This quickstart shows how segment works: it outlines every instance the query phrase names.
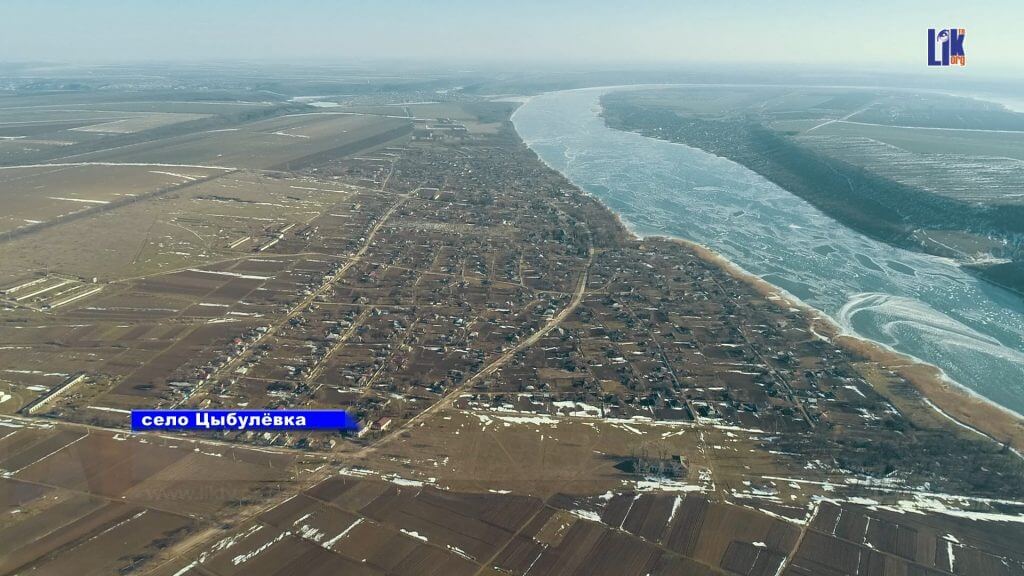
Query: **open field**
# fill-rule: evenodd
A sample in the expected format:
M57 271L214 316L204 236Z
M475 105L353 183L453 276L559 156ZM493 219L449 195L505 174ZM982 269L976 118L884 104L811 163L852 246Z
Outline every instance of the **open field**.
M41 228L86 209L105 206L118 201L140 197L224 172L223 170L196 167L122 166L68 165L19 168L7 168L0 170L0 199L6 209L0 224L0 234L32 226Z
M162 129L173 131L180 129L180 125L212 123L214 115L230 112L231 108L196 105L177 110L172 107L159 107L129 103L89 104L75 102L64 105L18 105L29 103L2 99L0 103L0 162L14 165L28 162L37 157L54 157L81 147L102 146L104 142L118 136L144 135Z
M986 573L994 569L1020 570L1023 559L1013 543L1022 533L1015 527L1004 533L987 532L972 521L936 524L930 519L871 507L825 502L816 507L811 521L802 527L735 505L715 503L699 495L675 493L615 493L585 499L561 494L542 499L500 494L478 494L442 491L400 478L383 481L362 479L350 472L312 488L199 548L193 555L168 562L154 575L268 573L303 566L317 574L340 570L355 574L686 574L725 575L900 573L963 574Z
M82 574L107 574L128 570L160 552L167 545L210 524L216 513L246 505L277 491L292 479L298 459L294 456L156 436L132 437L109 432L49 425L35 425L18 419L0 419L0 456L2 508L18 515L5 514L0 526L0 572L64 574L73 569Z
M893 146L916 155L941 154L1004 158L1024 160L1024 133L1012 132L999 132L938 130L838 121L822 126L819 119L803 121L803 129L783 121L773 122L772 127L781 130L795 130L802 132L818 126L809 135L825 137L836 140L864 138Z
M386 143L408 133L411 128L407 120L391 118L333 114L329 112L308 112L242 124L235 127L195 133L132 144L114 149L76 155L68 159L78 162L97 162L114 161L132 163L198 164L263 169L298 169L308 160L328 151L341 156Z
M193 120L197 120L208 117L208 115L176 113L153 113L115 120L73 128L72 130L84 132L94 132L116 134L127 134Z

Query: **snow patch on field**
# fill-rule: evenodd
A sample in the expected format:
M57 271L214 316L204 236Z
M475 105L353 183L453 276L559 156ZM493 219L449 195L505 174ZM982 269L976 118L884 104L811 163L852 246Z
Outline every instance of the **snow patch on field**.
M267 280L272 278L268 276L250 275L227 271L216 271L191 268L186 270L190 272L226 276L246 279Z
M185 566L180 570L176 572L173 576L183 576L198 565L200 561L196 560Z
M657 491L664 492L704 492L705 488L703 486L681 482L672 479L652 477L645 477L643 480L635 481L634 486L635 491L640 492L653 492Z
M245 563L268 549L275 544L281 541L293 533L290 531L284 531L273 539L254 550L248 553L236 556L232 560L232 564L236 566Z
M256 533L262 530L263 526L258 524L251 527L242 533L224 538L215 543L209 550L201 553L198 562L203 563L208 557L221 551L229 549L234 546L239 542L246 539Z
M131 414L131 410L128 410L108 407L91 405L86 407L94 410L103 411L124 414Z
M557 425L559 420L545 415L527 416L510 416L498 415L497 419L507 423L518 424L527 424L538 425L542 424Z
M196 178L192 176L171 172L162 171L150 171L150 173L160 175L165 175L184 179L191 182L196 180Z
M419 532L407 530L403 528L404 529L400 529L401 532L407 535L420 540L424 542L428 542L428 538L418 533Z
M75 202L83 203L98 204L109 204L109 201L98 200L82 199L78 198L58 197L48 197L48 199L55 200Z
M682 503L682 497L677 495L674 499L672 508L668 519L665 525L671 525L671 524L679 509Z
M424 481L404 478L395 473L387 474L383 474L367 469L355 467L357 468L343 468L339 470L340 474L344 475L364 478L369 477L375 477L399 486L414 487L418 488L427 485L434 485L436 478L428 478Z
M572 514L577 516L583 519L592 521L600 523L601 521L600 516L595 512L587 510L578 509L570 511Z
M336 543L347 535L350 531L363 522L364 518L357 518L353 523L340 533L326 542L322 543L322 546L329 549Z

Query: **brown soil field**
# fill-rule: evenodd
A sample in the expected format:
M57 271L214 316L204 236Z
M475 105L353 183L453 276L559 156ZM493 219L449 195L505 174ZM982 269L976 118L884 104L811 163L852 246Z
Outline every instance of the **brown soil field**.
M838 505L826 502L822 504L810 525L795 556L785 574L797 576L837 573L935 573L975 574L990 573L1011 574L1024 557L1017 544L1023 533L1017 524L1009 523L1001 531L986 530L986 525L975 521L902 514L896 512Z
M145 509L129 508L115 504L110 507L118 510L118 514L103 521L109 525L77 526L65 536L69 541L78 540L88 534L94 534L91 538L65 549L40 556L32 564L32 573L58 576L70 574L94 575L98 576L116 573L143 561L160 549L160 539L168 538L190 528L193 522L187 518L163 512ZM53 542L36 541L33 545L19 550L19 555L33 555L43 550L54 549Z
M30 432L19 430L17 436L21 443L10 446L9 452L0 455L0 466L11 473L15 473L28 467L41 459L62 449L71 443L81 439L86 434L82 432L70 430L52 430L37 438L31 438Z
M261 169L267 169L280 165L280 169L299 168L304 158L320 154L343 147L353 147L351 153L381 145L411 132L411 123L404 120L370 116L341 115L329 113L311 113L256 121L238 126L238 130L190 134L135 144L112 151L101 151L77 156L74 161L90 161L147 162L174 164L198 164ZM396 133L379 143L374 138L408 126L405 134ZM333 157L344 155L332 153Z
M0 506L11 513L0 518L0 572L18 571L48 574L69 574L75 566L85 574L103 575L118 572L144 562L219 513L254 504L288 486L297 470L295 455L153 435L130 436L92 429L88 433L56 427L46 428L24 426L0 438L0 467L14 475L0 479Z
M182 451L136 441L118 440L108 435L88 434L28 466L15 475L19 479L94 493L109 497L120 497L128 490L185 455Z
M187 167L171 168L152 166L103 166L72 165L66 166L0 169L0 200L6 208L5 213L0 219L0 233L32 224L46 222L75 211L154 191L223 172L219 170Z
M566 491L582 494L592 494L620 488L628 477L613 467L648 442L638 431L653 433L658 440L651 441L672 453L683 454L690 460L694 480L703 464L696 431L631 422L626 426L600 420L564 419L526 415L510 415L503 422L501 413L464 413L447 410L409 432L409 437L391 442L386 449L371 462L354 462L419 480L435 477L438 485L454 490L470 491L509 490L518 494L545 495Z

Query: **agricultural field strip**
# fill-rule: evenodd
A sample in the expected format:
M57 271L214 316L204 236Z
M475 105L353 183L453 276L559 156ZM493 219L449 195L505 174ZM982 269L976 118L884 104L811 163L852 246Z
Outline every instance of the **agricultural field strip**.
M225 528L226 523L220 522L209 526L204 530L195 533L168 549L168 559L150 568L144 574L149 574L160 571L163 567L176 561L183 556L190 556L194 553L197 558L209 545L212 540L228 536L233 532L233 528L229 529ZM281 492L261 506L254 505L238 514L235 519L234 526L255 519L292 499L297 495L327 479L334 475L334 471L322 466L311 472L311 478L301 482L296 478L295 489Z
M316 502L323 507L341 512L345 514L354 514L362 522L400 529L388 523L379 521L357 512L347 510L333 502L324 500L303 490L300 494L304 497ZM533 519L546 509L543 505L522 524L520 528L509 537L505 545L498 549L494 555L485 562L462 556L480 567L474 575L478 575L498 557L512 541L528 527ZM430 540L423 540L422 544L439 550L446 554L454 553L449 547ZM310 539L301 533L294 533L293 537L305 539L333 553L343 557L345 556L316 540ZM275 531L279 528L262 520L256 519L258 523ZM202 568L216 575L216 572L205 566ZM553 508L549 509L558 510Z
M820 510L822 503L826 502L836 505L841 505L843 501L837 501L826 499L815 503L812 511L806 522L801 525L800 532L792 553L788 555L780 567L778 574L783 573L799 555L801 545L807 533L813 533L824 538L846 543L854 546L859 550L870 548L872 552L893 559L896 565L906 563L925 569L929 568L918 561L900 555L894 552L885 550L873 545L867 538L867 529L870 525L870 521L877 519L868 513L870 507L866 510L858 509L868 520L862 540L859 542L841 535L835 531L825 531L814 526L814 520ZM935 566L933 568L948 573L952 571ZM841 511L849 509L841 508ZM887 522L883 518L881 522ZM977 550L972 546L968 547ZM961 544L957 546L965 547Z
M140 438L157 438L179 442L190 442L198 444L276 454L299 454L309 456L317 455L309 450L283 447L246 445L235 442L196 437L195 435L180 435L165 433L143 432L131 432L125 429L91 424L63 422L44 416L26 416L18 414L2 414L0 418L0 424L15 422L32 426L46 425L51 426L57 426L69 429L83 429L89 432L101 432L116 435L127 435Z
M46 112L61 111L86 112L96 112L97 110L89 108L81 108L65 110L63 109L53 109L62 106L67 106L67 104L40 104L28 106L6 106L0 107L0 111L15 110L30 110L47 109ZM135 104L142 104L146 105L161 104L182 104L189 105L196 104L195 100L115 100L118 105ZM238 100L233 100L229 101L203 101L202 105L247 106L267 106L266 102L254 102ZM98 102L91 104L80 104L80 106L101 105L109 104L112 102ZM119 111L115 113L126 113L132 111Z
M504 546L500 547L491 557L484 562L480 562L480 567L473 576L482 576L487 567L491 566L495 561L516 539L540 514L546 510L546 505L543 507L539 507L536 512L523 522L519 529L515 533L510 536Z
M7 241L77 220L157 197L195 185L199 185L236 172L236 169L216 166L190 166L194 167L226 170L224 172L194 179L160 188L135 196L128 196L64 215L47 221L27 226L10 231L4 235L0 236L0 242ZM147 166L187 167L181 165L141 164L137 166Z
M820 508L820 503L815 503L812 511L806 522L800 526L799 534L793 547L793 551L787 555L781 564L777 573L782 575L789 566L797 555L804 539L807 533L811 530L811 526Z
M567 511L551 504L551 500L560 496L556 494L547 498L537 511L524 520L516 531L508 536L504 544L500 547L488 559L479 559L462 556L479 567L473 576L482 576L485 572L516 540L531 524L537 517L546 512L558 513ZM333 502L322 499L304 490L298 494L330 510L335 510L344 514L354 514L357 518L357 522L382 526L405 532L401 527L369 517L360 512L345 509ZM663 542L649 540L624 528L626 518L617 526L606 524L602 521L580 518L581 523L588 521L598 523L613 531L640 539L668 554L678 554L679 552L670 548ZM293 532L292 537L306 540L344 558L350 558L317 540L308 538L302 532ZM447 554L453 553L450 545L442 545L431 539L422 539L422 545L433 547ZM800 538L791 551L787 553L781 565L786 566L796 555L805 530L801 530ZM686 556L692 561L713 570L720 570L720 568L693 557ZM275 531L282 529L259 518L254 521L260 525ZM292 496L258 513L257 517L292 499ZM204 565L200 568L209 574L218 575L216 571ZM543 546L541 556L547 551L549 547ZM203 557L209 550L200 553L198 557ZM196 563L188 565L194 568L200 566ZM222 533L228 538L229 531ZM206 548L211 540L204 542ZM177 559L170 559L165 565ZM778 573L782 574L782 567ZM155 568L152 572L163 566Z
M65 444L42 456L36 460L23 466L17 470L11 471L10 474L13 475L17 474L29 467L43 461L66 448L71 446L84 439L88 436L88 431L87 433Z
M81 495L91 498L95 498L118 504L130 504L141 507L156 510L183 518L190 518L190 516L172 508L165 508L151 503L141 504L135 504L128 500L91 491L63 485L52 484L42 481L15 477L22 471L41 462L54 455L87 438L92 430L87 430L85 434L71 441L15 471L5 473L4 477L10 477L22 482ZM123 459L112 464L107 470L118 467L133 457L130 453ZM54 528L51 532L61 528L65 525L61 525ZM77 519L69 519L68 524L77 521ZM242 448L234 445L231 447ZM112 431L103 430L107 433ZM93 429L98 427L87 427Z
M212 522L207 519L154 505L150 502L142 503L135 503L129 500L107 496L95 493L62 486L52 485L36 481L19 479L19 481L38 485L82 495L107 501L112 504L129 505L161 512L198 522L200 526L205 526L205 529L195 532L179 545L194 541L205 543L207 538L215 534L223 529L223 522ZM231 448L249 451L282 453L294 451L288 449L282 450L266 449L234 445L232 443ZM269 505L255 515L268 511L284 501L275 501ZM159 434L152 436L178 441L183 439ZM87 541L96 531L81 536L80 541ZM58 452L87 436L83 435L82 437L57 450ZM95 530L107 529L106 525L100 526ZM302 452L301 455L308 457L308 452ZM68 524L78 521L73 518ZM192 440L196 442L206 442L201 440ZM65 525L53 529L58 530Z
M922 130L939 131L962 132L997 133L1014 134L1024 134L1024 131L1018 130L1005 130L991 129L969 128L936 127L934 126L918 126L887 124L854 121L843 118L824 123L828 124L833 122L857 125L904 129L911 130ZM816 128L825 124L813 127ZM810 132L813 128L807 131Z
M186 168L213 169L227 171L236 171L240 168L214 165L182 164L154 163L138 163L106 162L77 162L73 163L51 163L16 165L0 165L0 170L35 168L41 168L88 167L92 166L105 167L147 167L170 168Z

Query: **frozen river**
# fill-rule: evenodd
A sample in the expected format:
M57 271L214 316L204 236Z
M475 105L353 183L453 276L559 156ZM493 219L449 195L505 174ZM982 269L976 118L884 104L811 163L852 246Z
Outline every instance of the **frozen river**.
M949 260L897 249L846 228L797 197L734 162L689 147L608 128L600 117L599 97L609 88L550 93L530 99L512 117L521 138L549 165L607 204L636 234L673 236L701 243L723 255L748 272L761 277L830 316L847 331L878 342L940 367L950 378L1005 407L1024 414L1024 300L965 273Z

